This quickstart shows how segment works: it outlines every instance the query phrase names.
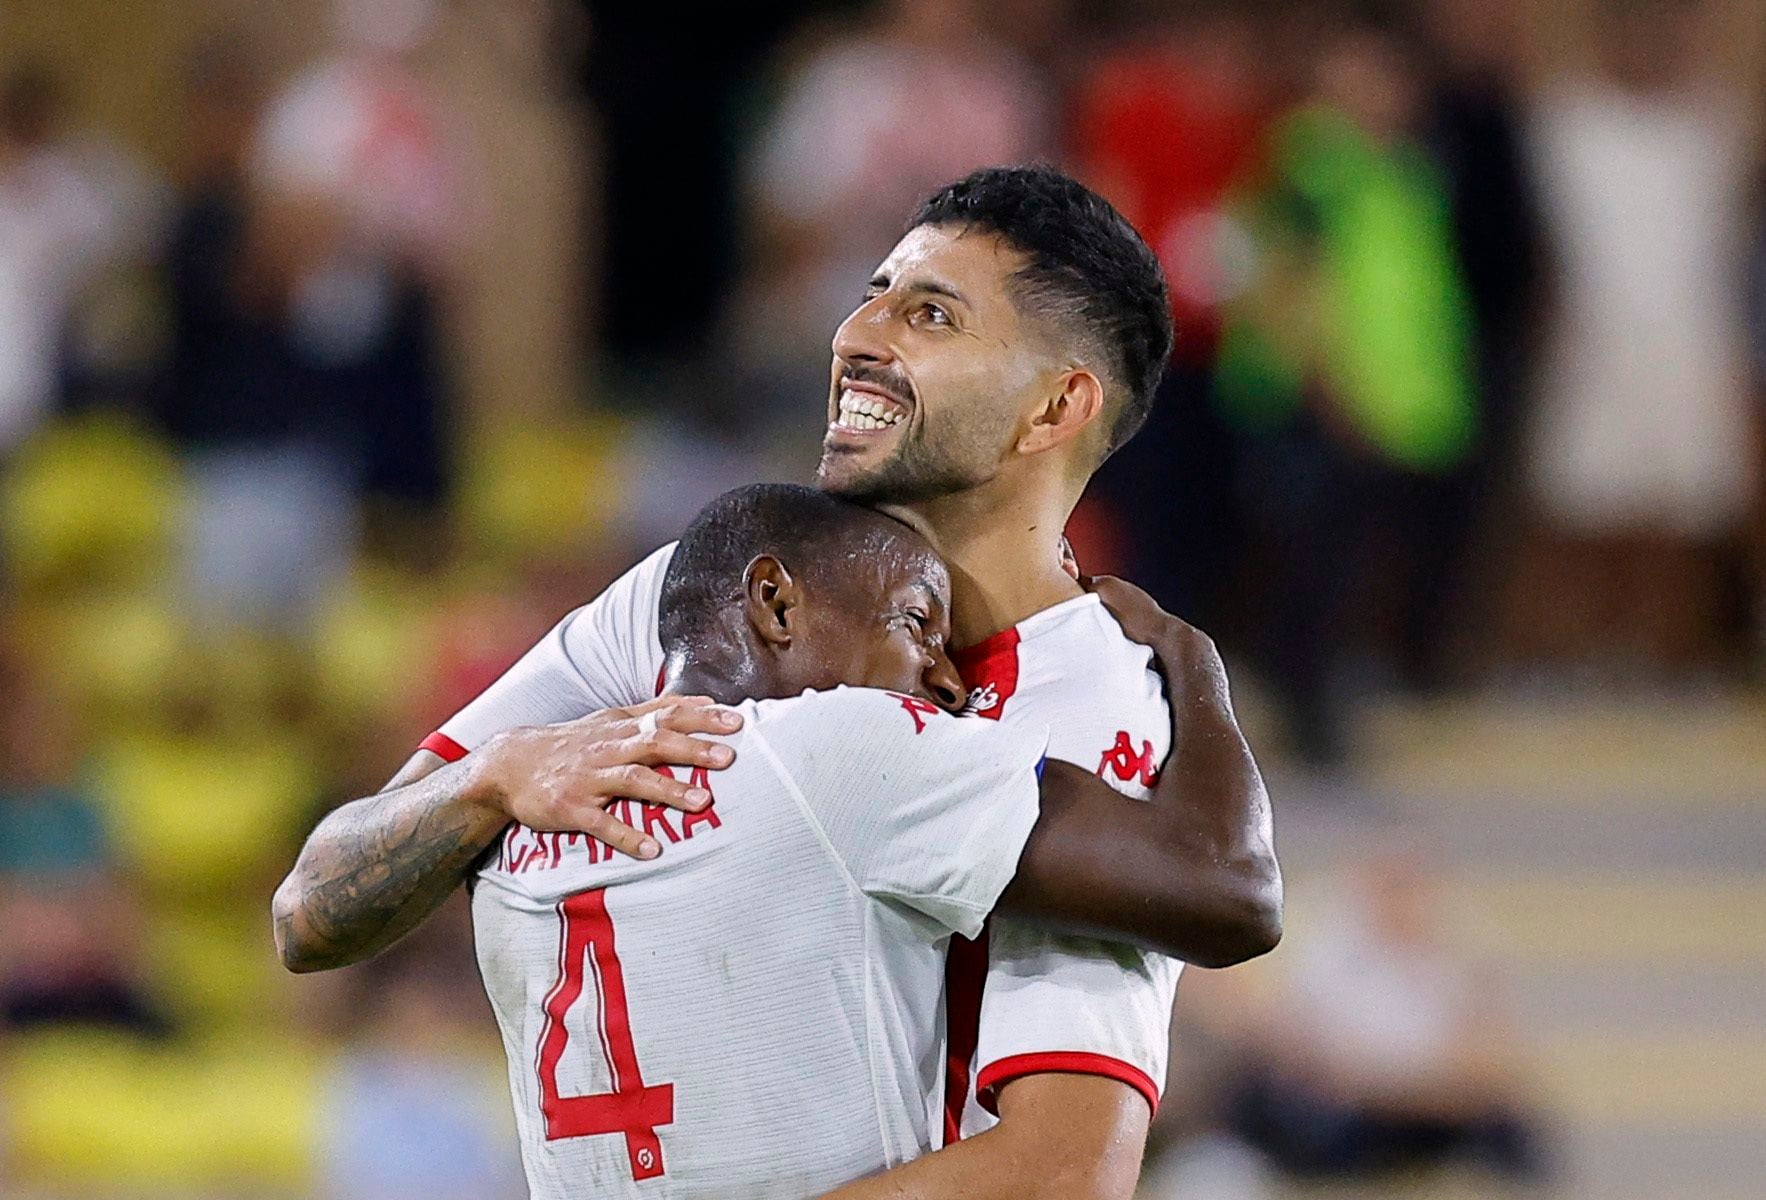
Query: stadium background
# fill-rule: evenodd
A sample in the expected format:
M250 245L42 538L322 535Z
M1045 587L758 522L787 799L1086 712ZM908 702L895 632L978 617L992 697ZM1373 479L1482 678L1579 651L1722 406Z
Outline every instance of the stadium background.
M1186 976L1146 1196L1553 1195L1622 1199L1755 1196L1766 1173L1766 601L1760 447L1766 379L1766 118L1759 0L1420 0L1372 12L1347 4L935 0L713 6L515 0L0 0L0 1194L18 1197L518 1197L503 1070L457 908L381 961L326 977L292 979L273 961L267 897L318 812L378 786L424 734L556 620L727 485L806 475L816 455L831 330L919 194L979 163L1051 157L1115 197L1161 252L1175 285L1180 347L1157 421L1097 484L1071 531L1087 568L1128 572L1220 638L1275 795L1291 912L1280 952L1246 969ZM1475 1156L1413 1131L1411 1168L1355 1182L1370 1112L1458 1131Z

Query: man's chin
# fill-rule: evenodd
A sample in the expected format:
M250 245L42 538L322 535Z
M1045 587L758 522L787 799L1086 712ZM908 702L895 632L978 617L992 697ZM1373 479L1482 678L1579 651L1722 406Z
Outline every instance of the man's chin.
M861 461L863 453L846 447L826 446L816 470L815 481L817 487L831 494L843 496L866 493L869 485L883 472L883 464L874 464L867 468Z

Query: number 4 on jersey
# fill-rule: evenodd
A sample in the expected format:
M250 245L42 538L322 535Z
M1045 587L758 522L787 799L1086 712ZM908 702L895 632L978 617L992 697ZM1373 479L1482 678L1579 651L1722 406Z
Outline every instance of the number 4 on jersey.
M572 895L558 905L561 922L561 974L544 1004L545 1017L537 1063L547 1141L614 1133L624 1134L634 1180L644 1180L665 1174L657 1128L673 1123L673 1084L646 1085L641 1077L631 1030L623 972L615 947L614 932L602 888ZM582 996L586 971L592 967L597 985L597 1029L613 1082L612 1092L561 1097L557 1081L558 1064L569 1041L564 1016Z

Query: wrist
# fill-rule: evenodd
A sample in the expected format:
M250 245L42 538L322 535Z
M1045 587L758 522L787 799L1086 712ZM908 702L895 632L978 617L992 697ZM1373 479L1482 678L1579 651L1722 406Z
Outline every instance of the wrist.
M489 820L504 823L511 819L509 812L509 790L506 785L507 773L508 739L506 734L500 732L458 764L462 773L456 793L460 803Z

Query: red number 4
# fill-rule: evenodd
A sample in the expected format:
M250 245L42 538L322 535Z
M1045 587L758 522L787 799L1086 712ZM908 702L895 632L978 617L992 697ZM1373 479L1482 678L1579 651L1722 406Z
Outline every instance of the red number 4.
M645 1085L639 1069L630 1025L623 971L616 952L613 926L605 905L604 890L597 889L570 896L557 906L561 922L561 972L544 1005L546 1019L541 1035L537 1064L547 1141L614 1133L624 1134L634 1180L655 1178L665 1173L656 1127L673 1123L673 1084ZM593 969L598 996L597 1029L614 1085L611 1092L561 1097L557 1082L558 1065L569 1039L564 1016L582 995L586 971Z

